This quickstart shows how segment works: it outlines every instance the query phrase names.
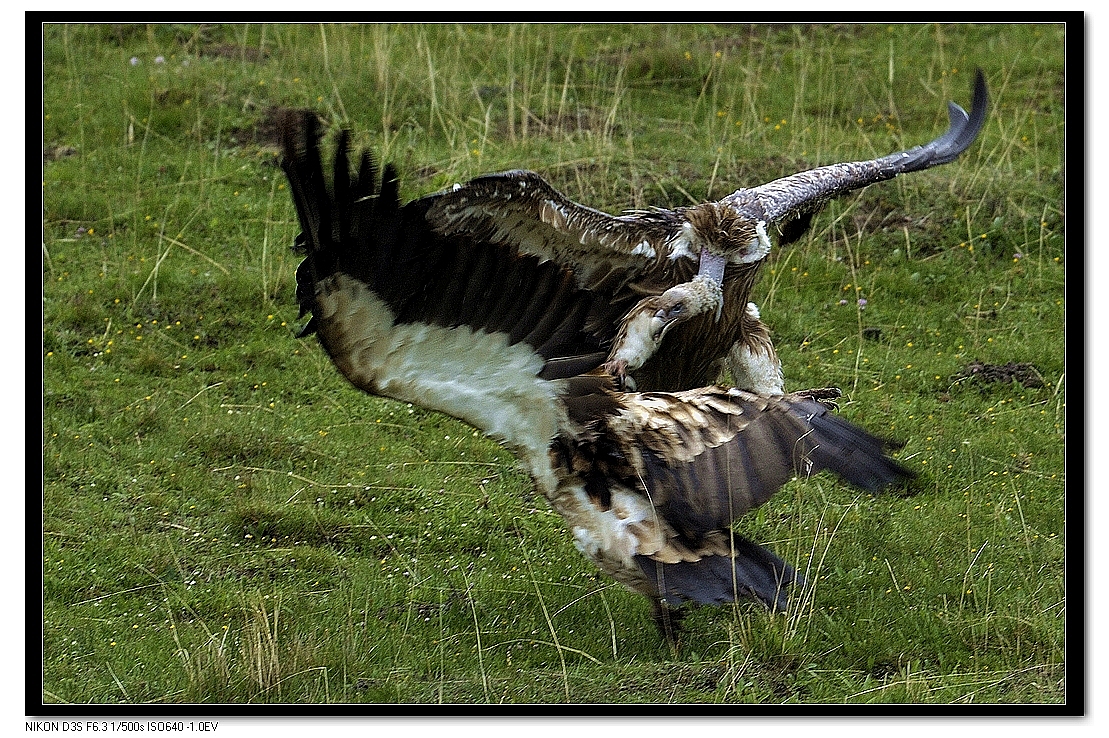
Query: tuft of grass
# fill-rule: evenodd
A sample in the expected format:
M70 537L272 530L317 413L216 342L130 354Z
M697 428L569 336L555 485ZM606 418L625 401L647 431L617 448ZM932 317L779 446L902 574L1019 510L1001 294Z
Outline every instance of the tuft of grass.
M399 702L1065 703L1066 690L1066 357L1063 25L107 25L47 24L43 30L43 289L42 700L75 703ZM345 384L313 340L301 340L293 291L295 216L279 169L268 113L275 106L311 106L402 172L402 196L414 197L481 173L521 167L537 170L574 199L606 210L687 204L812 166L880 155L930 140L946 127L946 100L966 103L975 66L988 74L993 108L980 139L958 162L873 187L829 205L800 242L770 254L756 296L782 358L789 387L841 386L844 416L905 445L898 457L922 475L910 494L867 497L827 477L793 482L737 528L802 567L808 580L787 614L770 615L750 603L692 611L681 647L673 653L648 625L648 603L602 577L573 548L568 533L503 450L453 419L357 392ZM973 364L1031 364L1043 386L972 380L965 370Z

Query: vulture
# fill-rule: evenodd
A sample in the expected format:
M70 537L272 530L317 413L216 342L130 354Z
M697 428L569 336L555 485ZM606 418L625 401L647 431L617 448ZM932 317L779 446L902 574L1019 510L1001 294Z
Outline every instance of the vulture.
M951 162L972 144L986 119L988 93L981 70L975 73L971 114L953 102L948 104L949 131L929 143L872 160L832 164L786 176L759 186L739 189L717 201L684 207L610 214L575 203L533 172L519 170L481 176L405 206L420 213L419 228L430 236L483 244L488 255L498 248L548 261L570 272L576 285L603 298L590 308L587 324L605 341L596 350L606 352L606 369L629 389L669 391L692 389L718 381L726 367L735 385L752 392L778 394L784 391L780 363L757 308L749 299L761 265L770 250L775 232L781 245L801 237L816 212L831 198L893 177Z
M870 492L908 480L913 474L888 455L888 444L831 412L838 389L767 393L710 384L676 390L627 391L605 368L618 328L643 289L666 292L666 281L689 282L701 238L682 224L698 221L691 213L647 213L642 228L571 205L534 175L520 173L482 178L445 194L400 204L396 172L388 164L380 175L368 152L352 162L349 132L339 131L330 167L323 164L321 122L312 111L282 111L278 121L283 163L301 229L294 244L306 255L296 270L296 295L303 315L312 315L300 335L315 335L341 374L358 389L448 414L477 428L509 449L571 532L577 548L611 578L648 598L661 635L672 642L683 603L714 604L749 598L783 610L801 574L771 551L735 532L732 524L792 479L827 470ZM743 267L741 250L724 270ZM758 220L753 227L760 244L765 228Z

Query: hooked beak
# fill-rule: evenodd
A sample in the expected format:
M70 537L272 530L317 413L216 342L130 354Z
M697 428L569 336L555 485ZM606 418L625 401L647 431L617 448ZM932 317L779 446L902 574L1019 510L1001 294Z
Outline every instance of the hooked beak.
M675 324L683 319L686 312L682 303L677 303L669 307L659 308L651 319L650 324L651 339L656 343L661 341L667 331Z

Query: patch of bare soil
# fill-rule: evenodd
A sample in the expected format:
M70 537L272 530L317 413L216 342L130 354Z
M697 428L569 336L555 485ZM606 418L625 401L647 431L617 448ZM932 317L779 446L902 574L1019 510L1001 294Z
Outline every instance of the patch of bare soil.
M1046 386L1041 374L1032 364L1012 362L1003 365L989 364L978 361L973 361L967 365L961 373L955 376L957 380L972 379L983 384L998 382L1009 383L1016 381L1026 388L1036 388Z

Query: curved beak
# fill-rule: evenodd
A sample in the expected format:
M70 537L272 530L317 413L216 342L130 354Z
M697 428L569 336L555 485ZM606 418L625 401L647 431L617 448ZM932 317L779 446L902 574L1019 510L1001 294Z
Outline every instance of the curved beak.
M667 331L675 324L687 317L687 312L681 302L669 307L659 308L650 321L650 332L652 340L656 342L661 341Z

